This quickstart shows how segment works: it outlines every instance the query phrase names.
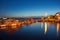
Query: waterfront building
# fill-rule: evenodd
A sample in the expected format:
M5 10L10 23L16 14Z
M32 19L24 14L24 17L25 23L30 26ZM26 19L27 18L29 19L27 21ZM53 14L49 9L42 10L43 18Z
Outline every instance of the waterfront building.
M55 15L55 19L56 19L60 20L60 12L57 12Z

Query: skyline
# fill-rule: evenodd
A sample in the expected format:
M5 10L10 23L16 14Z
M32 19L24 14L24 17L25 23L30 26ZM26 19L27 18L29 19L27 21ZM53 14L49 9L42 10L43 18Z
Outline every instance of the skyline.
M0 14L1 12L0 16L7 16L12 17L10 16L14 17L25 16L42 16L46 14L50 15L54 15L55 13L60 12L60 0L0 0Z

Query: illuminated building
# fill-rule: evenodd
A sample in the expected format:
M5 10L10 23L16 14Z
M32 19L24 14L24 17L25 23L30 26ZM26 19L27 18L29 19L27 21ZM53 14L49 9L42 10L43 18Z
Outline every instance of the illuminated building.
M60 20L60 12L58 12L55 14L55 18L59 20Z

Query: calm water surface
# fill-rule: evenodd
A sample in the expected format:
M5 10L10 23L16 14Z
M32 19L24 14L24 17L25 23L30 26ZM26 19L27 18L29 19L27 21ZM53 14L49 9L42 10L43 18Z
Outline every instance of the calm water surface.
M4 31L4 30L0 32L0 39L7 40L60 40L60 29L59 31L60 27L60 23L55 23L47 22L49 23L45 22L38 22L36 23L35 23L27 25L22 25L22 27L20 28L15 32L11 34L8 33Z

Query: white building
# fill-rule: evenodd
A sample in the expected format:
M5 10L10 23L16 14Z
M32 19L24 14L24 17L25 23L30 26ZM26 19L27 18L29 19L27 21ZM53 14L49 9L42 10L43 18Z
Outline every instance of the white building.
M60 12L57 12L55 16L56 16L59 21L60 19Z

